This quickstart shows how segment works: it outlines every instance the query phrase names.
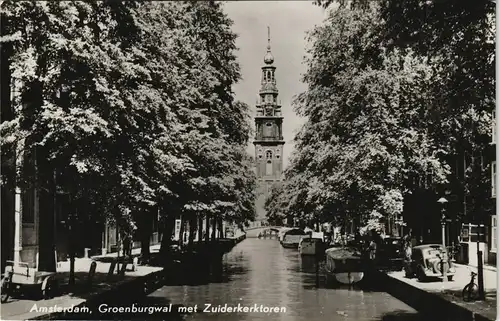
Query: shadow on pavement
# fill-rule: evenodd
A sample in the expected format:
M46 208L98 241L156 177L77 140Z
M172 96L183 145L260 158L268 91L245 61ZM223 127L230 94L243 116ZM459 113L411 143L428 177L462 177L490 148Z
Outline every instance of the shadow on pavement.
M424 320L431 321L435 321L435 320L424 318L420 313L404 311L395 311L384 314L382 317L373 321L420 321L426 319Z
M107 279L107 273L96 272L93 279L92 284L88 284L88 272L75 272L75 283L74 287L70 288L69 283L69 272L58 272L56 279L57 281L57 287L52 298L55 298L68 295L74 298L88 299L98 291L112 288L115 283L134 279L137 277L124 275L123 278L116 274L112 275L111 279ZM30 287L25 287L23 291L15 292L9 299L7 303L20 300L46 301L41 297L40 286L41 285Z

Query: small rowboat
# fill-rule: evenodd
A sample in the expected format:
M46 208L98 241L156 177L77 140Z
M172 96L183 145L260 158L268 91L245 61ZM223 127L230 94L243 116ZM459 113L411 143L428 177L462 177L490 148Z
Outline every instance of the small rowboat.
M360 282L363 278L365 274L365 269L363 265L363 260L360 253L356 249L350 248L331 248L326 250L326 269L328 274L333 276L338 283L350 285Z

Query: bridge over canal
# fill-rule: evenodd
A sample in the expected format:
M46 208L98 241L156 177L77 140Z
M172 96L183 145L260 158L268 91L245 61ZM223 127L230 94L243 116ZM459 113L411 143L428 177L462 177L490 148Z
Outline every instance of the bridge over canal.
M264 234L265 232L270 233L278 233L281 228L283 228L283 226L261 226L257 227L250 227L245 229L247 239L248 238L257 238L260 233Z

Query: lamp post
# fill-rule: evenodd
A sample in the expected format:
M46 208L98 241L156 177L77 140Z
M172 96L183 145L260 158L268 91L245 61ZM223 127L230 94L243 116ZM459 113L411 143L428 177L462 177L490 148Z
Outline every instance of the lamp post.
M446 198L442 197L437 201L441 206L441 218L442 238L442 244L445 251L446 253L446 220L445 209L445 205L448 201ZM445 254L444 252L441 256L441 266L443 278L443 282L446 283L447 281L447 276L446 274L447 270L445 267Z

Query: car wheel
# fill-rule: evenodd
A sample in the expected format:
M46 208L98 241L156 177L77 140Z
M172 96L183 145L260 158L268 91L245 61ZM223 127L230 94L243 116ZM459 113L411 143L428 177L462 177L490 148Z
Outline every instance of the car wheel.
M11 291L10 284L10 278L8 277L2 277L1 282L1 303L6 303L10 295L10 289Z
M419 282L423 282L426 281L427 277L426 278L425 272L424 272L422 267L418 267L420 268L417 268L417 277Z
M403 271L405 272L405 277L408 278L412 278L413 274L412 276L411 270L407 267L403 267Z

